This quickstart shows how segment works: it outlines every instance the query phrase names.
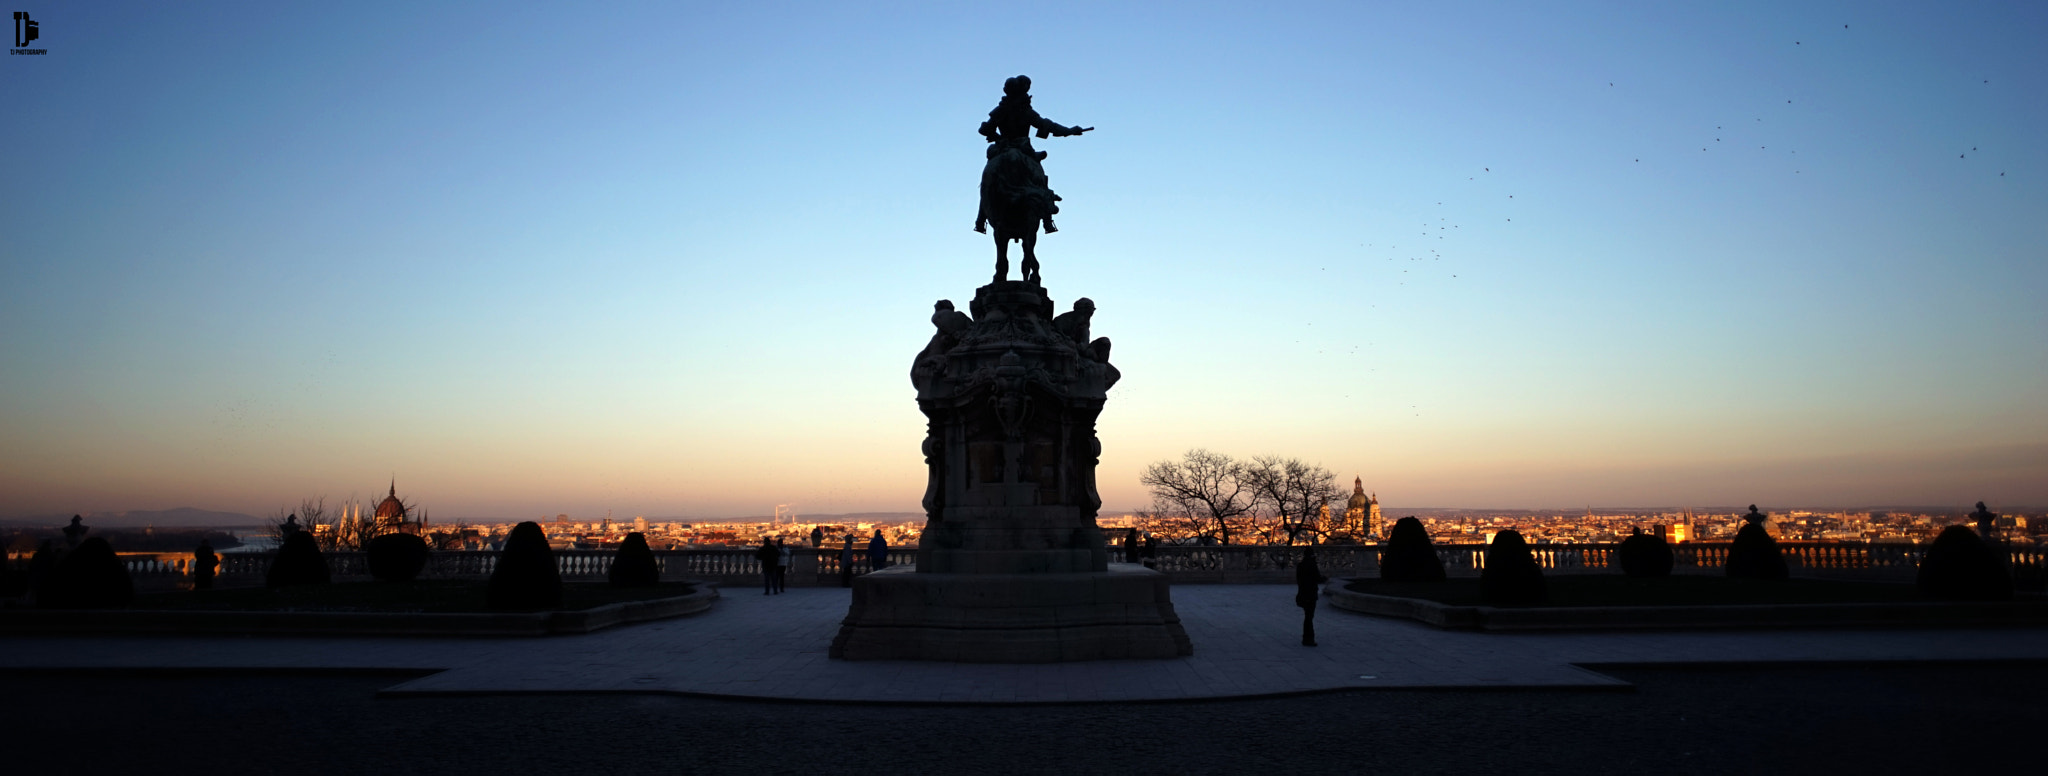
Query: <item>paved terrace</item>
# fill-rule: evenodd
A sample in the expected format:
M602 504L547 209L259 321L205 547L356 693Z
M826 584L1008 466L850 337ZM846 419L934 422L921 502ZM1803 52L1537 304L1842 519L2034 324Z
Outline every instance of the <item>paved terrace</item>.
M1611 664L2048 660L2048 628L1516 634L1443 631L1413 621L1377 618L1321 606L1317 619L1320 648L1301 647L1292 585L1187 585L1174 588L1173 597L1195 647L1194 657L1174 660L1019 665L833 661L825 655L849 602L849 590L799 587L776 597L733 586L711 611L691 617L615 628L587 635L515 639L243 637L0 637L0 663L17 668L423 670L437 672L394 685L383 692L392 695L649 692L721 697L836 702L961 703L1036 703L1191 700L1378 688L1620 689L1627 683L1581 666Z

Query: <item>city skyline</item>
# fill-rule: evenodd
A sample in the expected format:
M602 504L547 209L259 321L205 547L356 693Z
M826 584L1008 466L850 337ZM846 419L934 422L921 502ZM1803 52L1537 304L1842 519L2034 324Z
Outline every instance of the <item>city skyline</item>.
M915 511L925 477L909 370L937 298L963 304L988 277L988 239L969 230L983 142L974 132L1010 75L1030 74L1041 113L1097 131L1040 143L1067 211L1040 245L1045 284L1061 307L1087 295L1123 373L1099 422L1104 514L1145 508L1142 467L1193 448L1302 458L1399 502L1482 509L1771 504L1799 507L2048 505L2048 282L2043 83L2048 10L2022 4L1954 9L1860 4L1654 9L1602 4L1365 9L1335 3L1196 10L1050 3L1017 20L1015 51L986 51L979 14L935 4L887 10L613 7L580 10L383 4L330 9L113 4L35 10L43 56L8 58L13 185L0 191L9 239L0 278L0 517L195 507L261 516L309 496L382 493L386 479L440 516L491 519L540 514L744 515L792 502L821 514Z

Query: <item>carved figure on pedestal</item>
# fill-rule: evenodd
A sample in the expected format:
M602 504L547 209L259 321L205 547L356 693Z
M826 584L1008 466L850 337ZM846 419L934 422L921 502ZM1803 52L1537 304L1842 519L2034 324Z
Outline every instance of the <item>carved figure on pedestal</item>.
M1095 309L1093 301L1085 297L1075 300L1073 311L1057 316L1053 321L1053 327L1058 333L1071 341L1083 357L1105 364L1109 361L1110 340L1106 337L1089 340L1090 322Z
M1046 154L1032 148L1029 133L1035 128L1038 137L1079 135L1094 128L1066 127L1041 117L1031 106L1030 78L1021 75L1005 80L1003 98L978 130L990 144L981 183L980 207L974 231L987 233L987 226L993 224L997 255L996 282L1007 280L1008 268L1007 245L1012 239L1021 242L1023 254L1022 280L1035 283L1039 281L1039 265L1034 253L1040 223L1048 234L1058 231L1050 216L1059 212L1060 197L1051 190L1041 163Z

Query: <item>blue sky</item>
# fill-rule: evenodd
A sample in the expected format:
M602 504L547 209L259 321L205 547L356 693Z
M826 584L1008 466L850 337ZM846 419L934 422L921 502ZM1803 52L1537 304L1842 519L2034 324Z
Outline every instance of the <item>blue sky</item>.
M1142 507L1141 467L1191 448L1296 456L1363 479L1390 505L2048 504L2048 223L2045 10L2037 4L1553 4L1049 4L386 5L61 4L31 7L49 55L0 61L9 179L0 206L0 514L197 506L259 513L312 494L368 496L391 477L438 516L713 515L913 509L921 492L920 420L906 376L936 298L964 301L990 276L992 245L970 228L983 141L974 132L1010 75L1029 73L1042 114L1098 131L1039 143L1065 212L1041 246L1045 284L1061 306L1089 295L1124 375L1101 421L1106 508Z

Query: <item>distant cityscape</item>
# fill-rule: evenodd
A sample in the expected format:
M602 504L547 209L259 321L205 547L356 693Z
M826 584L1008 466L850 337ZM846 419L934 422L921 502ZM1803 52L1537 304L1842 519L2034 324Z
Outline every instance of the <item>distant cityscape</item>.
M925 518L916 512L859 515L784 516L716 521L685 521L646 518L579 520L562 513L538 522L557 548L603 549L616 546L629 532L641 532L656 550L757 545L770 538L807 546L815 532L823 545L840 546L849 534L863 545L879 530L891 546L915 545L921 533ZM1400 516L1416 516L1439 543L1487 543L1499 530L1517 530L1531 543L1601 543L1621 541L1636 529L1659 534L1674 542L1731 540L1742 523L1739 510L1621 510L1541 511L1422 509L1386 511L1371 528L1369 539L1382 539L1389 524ZM1791 510L1772 515L1766 530L1782 541L1807 541L1926 543L1945 526L1964 523L1964 511L1841 511ZM1196 544L1201 540L1196 535L1169 535L1150 524L1143 512L1125 512L1098 516L1098 524L1107 531L1139 530L1159 533L1162 544ZM2039 543L2048 538L2048 515L2006 514L1997 520L2002 535L2013 541ZM503 540L515 522L462 525L463 547L480 550Z
M923 514L911 512L804 516L785 511L773 516L712 519L579 517L561 513L535 519L556 549L613 549L632 532L642 533L654 550L754 546L772 538L807 547L815 536L821 546L839 547L849 535L863 548L878 531L892 547L915 546L925 523ZM1513 529L1535 544L1607 543L1620 541L1639 529L1679 543L1731 540L1746 509L1605 509L1559 510L1384 509L1372 504L1369 530L1344 533L1339 541L1379 541L1398 517L1416 516L1438 543L1487 544L1500 531ZM1926 543L1945 526L1965 523L1967 509L1921 509L1789 510L1770 514L1766 529L1780 541ZM116 524L95 527L96 533L128 536L121 546L170 545L204 533L225 550L258 551L275 547L275 524L163 527ZM404 531L421 533L435 548L449 550L496 550L518 521L407 520ZM1115 540L1128 529L1151 533L1163 544L1201 544L1201 534L1173 529L1187 521L1161 521L1148 512L1128 511L1100 515L1097 522ZM2001 513L1996 523L2002 538L2021 544L2048 544L2048 513ZM31 552L39 538L56 538L60 524L11 521L6 530L9 555ZM349 520L362 518L346 508L335 521L305 525L324 545L345 548ZM1233 536L1232 544L1260 543L1256 536Z

